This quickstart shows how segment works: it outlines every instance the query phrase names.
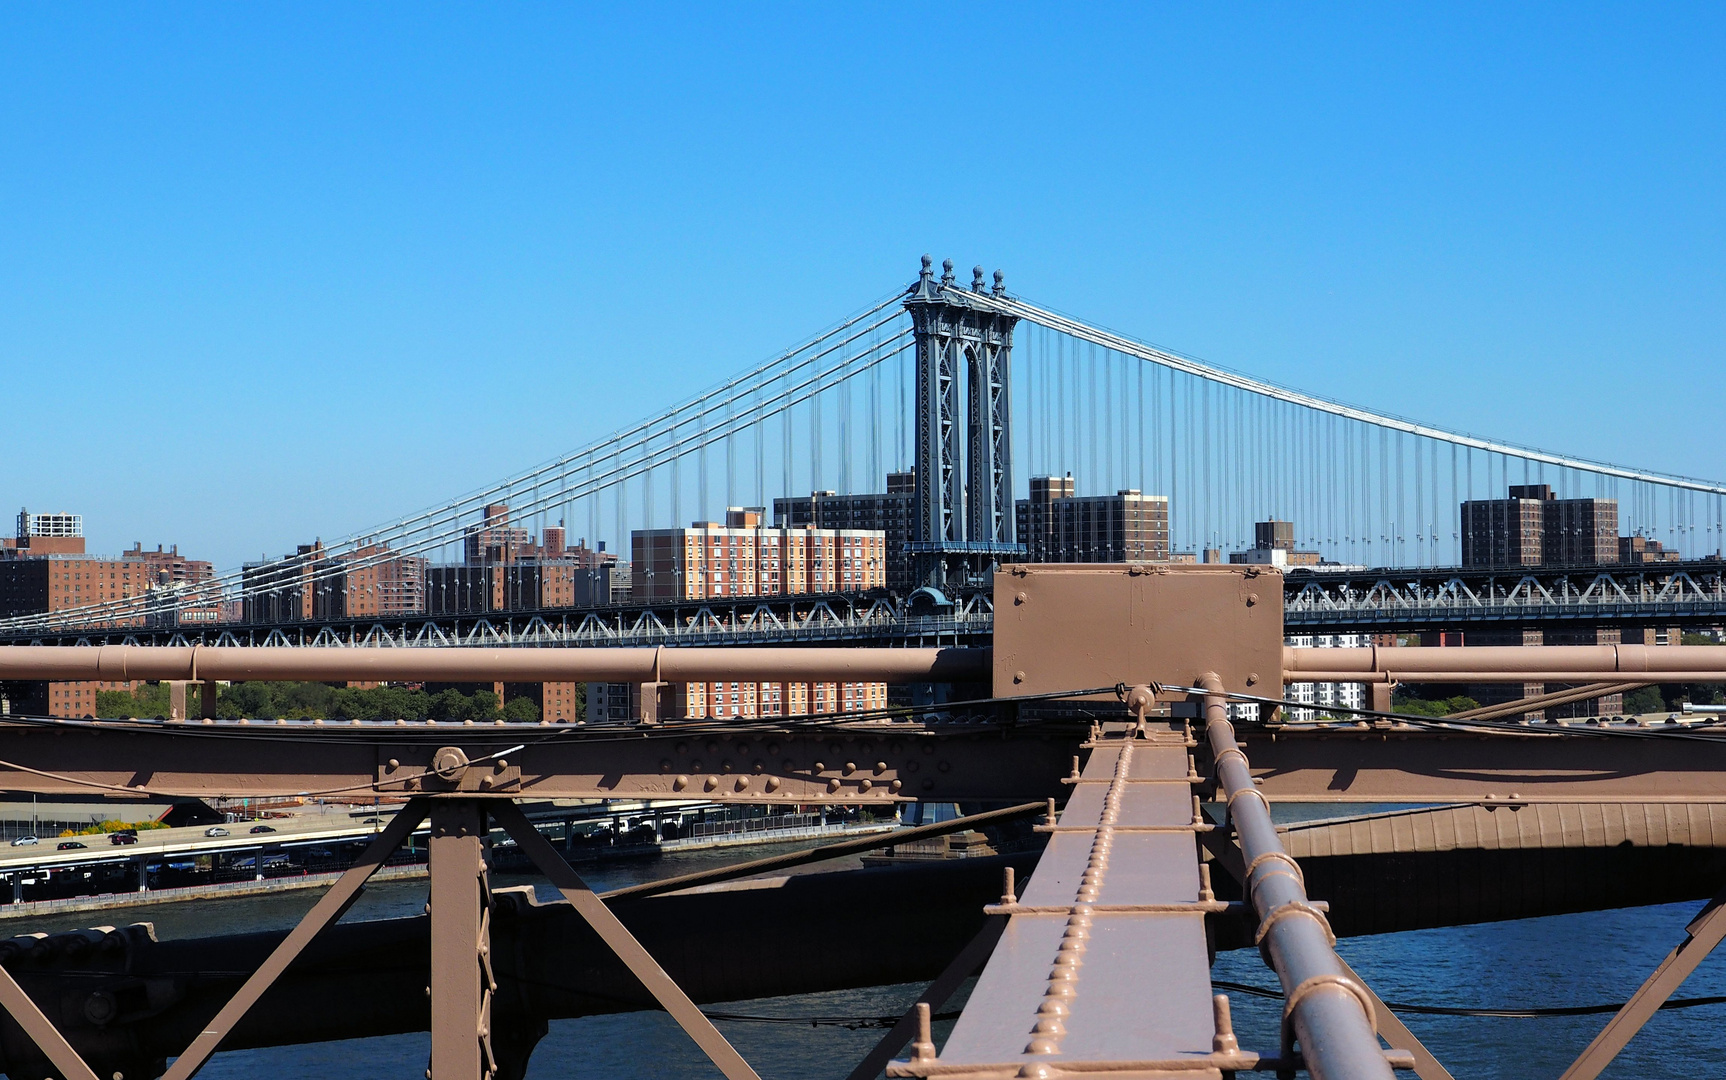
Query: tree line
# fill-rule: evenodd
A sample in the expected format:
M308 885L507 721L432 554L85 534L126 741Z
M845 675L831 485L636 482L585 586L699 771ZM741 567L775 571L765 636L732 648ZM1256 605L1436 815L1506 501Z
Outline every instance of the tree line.
M500 704L496 693L486 688L467 694L452 688L433 694L421 689L391 686L359 689L314 682L242 682L219 687L215 713L218 719L275 719L411 720L537 723L541 714L540 707L527 697L516 697ZM96 696L97 714L102 717L169 717L170 711L168 683L148 683L130 691L99 691ZM188 708L194 711L199 707L195 689L188 693Z

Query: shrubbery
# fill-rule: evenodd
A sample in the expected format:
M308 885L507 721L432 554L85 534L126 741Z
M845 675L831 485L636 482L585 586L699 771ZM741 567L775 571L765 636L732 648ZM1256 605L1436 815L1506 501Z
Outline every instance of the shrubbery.
M219 718L282 719L430 720L442 722L488 722L500 719L522 723L538 722L541 709L528 698L514 698L500 708L496 694L484 689L467 696L454 688L434 694L397 687L352 689L320 683L235 683L219 690L216 713ZM102 717L169 716L169 687L165 684L147 684L130 693L122 691L97 692L97 712ZM188 693L188 708L198 708L195 690Z
M157 821L127 822L116 820L105 820L76 830L68 829L62 831L57 835L64 837L103 835L123 831L143 831L168 828L169 826Z
M1459 695L1445 699L1432 700L1409 697L1396 701L1392 711L1403 714L1430 717L1441 717L1456 713L1479 708L1479 702L1467 696Z

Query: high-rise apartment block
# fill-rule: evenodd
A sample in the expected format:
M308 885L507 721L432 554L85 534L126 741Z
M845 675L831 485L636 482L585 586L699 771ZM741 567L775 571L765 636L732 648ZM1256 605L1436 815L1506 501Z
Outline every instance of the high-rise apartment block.
M1682 560L1679 551L1666 549L1661 542L1639 535L1618 537L1619 563L1647 563L1676 562Z
M631 561L635 601L672 601L866 590L886 585L887 543L883 531L764 526L761 508L729 507L724 523L695 521L689 528L638 530L632 534ZM687 717L802 715L883 707L887 701L884 683L685 683L672 696L670 711ZM617 689L589 690L589 701L616 700Z
M902 594L914 589L908 547L914 522L915 474L908 471L888 473L885 493L839 495L832 491L817 491L809 496L778 498L773 501L773 525L778 528L811 527L817 529L857 532L881 532L885 539L885 586Z
M1073 479L1069 477L1031 477L1030 497L1016 502L1016 524L1019 541L1026 546L1028 562L1104 563L1169 560L1169 502L1166 496L1148 496L1135 489L1123 489L1112 495L1079 497L1074 492Z
M1254 523L1255 546L1258 549L1278 549L1292 551L1295 547L1293 523L1289 521L1269 520Z
M1289 707L1284 719L1299 722L1310 721L1325 714L1326 708L1363 709L1368 707L1365 684L1356 683L1294 683L1284 687L1283 698L1301 707ZM1370 645L1369 635L1360 634L1336 634L1332 635L1298 635L1285 638L1286 645L1306 648L1354 648ZM1266 538L1262 531L1257 537L1261 545ZM1292 526L1289 534L1292 545ZM1280 522L1259 524L1287 524ZM1278 548L1260 550L1288 550Z
M82 515L63 513L32 513L26 508L18 512L16 537L0 539L0 551L29 549L31 554L82 554L85 550L85 545Z
M729 508L725 523L696 521L688 528L637 530L632 535L632 598L636 601L681 600L736 596L765 596L862 590L885 586L886 538L882 531L763 526L761 508Z
M245 564L242 570L243 596L242 618L249 622L276 623L330 619L388 617L413 614L426 609L427 561L422 557L392 553L388 545L368 545L334 555L319 541L299 546L293 556Z
M1295 551L1294 526L1291 521L1269 520L1254 523L1254 547L1245 551L1229 552L1228 562L1232 564L1267 565L1282 567L1297 566L1318 566L1324 564L1321 553L1314 551Z
M180 556L175 548L144 551L140 543L117 557L86 554L81 514L34 514L24 509L18 516L17 535L0 547L0 617L48 613L101 606L106 610L94 620L97 624L118 627L145 625L163 610L171 610L179 623L194 624L217 617L218 604L169 607L159 601L213 580L213 564ZM98 690L129 690L138 685L134 680L16 684L7 695L15 712L40 712L63 717L93 715Z
M564 526L545 526L538 539L527 529L512 523L510 508L502 503L485 506L482 523L465 531L462 563L431 566L426 571L425 610L432 615L521 611L555 608L606 606L613 602L612 575L617 562L615 554L587 549L585 542L570 548Z
M1472 500L1460 504L1463 566L1593 565L1619 562L1618 509L1615 499L1588 498L1558 499L1548 484L1510 486L1508 499Z

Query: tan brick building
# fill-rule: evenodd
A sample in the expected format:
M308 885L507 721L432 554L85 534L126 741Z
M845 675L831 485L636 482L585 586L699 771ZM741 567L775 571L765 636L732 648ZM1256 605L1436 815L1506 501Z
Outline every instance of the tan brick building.
M636 531L631 536L632 598L638 601L673 601L867 590L885 586L888 562L886 533L878 530L846 530L764 526L761 508L728 508L726 522L696 522L687 528ZM688 717L809 715L885 707L886 687L879 683L791 683L715 682L682 684L674 695L673 712Z

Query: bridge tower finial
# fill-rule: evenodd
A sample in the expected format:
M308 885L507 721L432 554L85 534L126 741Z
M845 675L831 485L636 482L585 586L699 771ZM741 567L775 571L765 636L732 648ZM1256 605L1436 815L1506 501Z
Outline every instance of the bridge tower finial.
M942 286L953 286L955 279L954 272L954 263L951 258L943 259L943 274L941 280Z
M997 297L1003 297L1007 294L1004 285L1004 272L998 268L993 275L993 285L992 294Z
M973 279L971 288L974 293L983 293L985 290L984 276L985 272L982 264L977 264L973 270Z

